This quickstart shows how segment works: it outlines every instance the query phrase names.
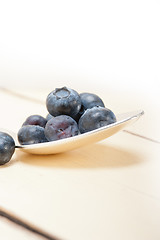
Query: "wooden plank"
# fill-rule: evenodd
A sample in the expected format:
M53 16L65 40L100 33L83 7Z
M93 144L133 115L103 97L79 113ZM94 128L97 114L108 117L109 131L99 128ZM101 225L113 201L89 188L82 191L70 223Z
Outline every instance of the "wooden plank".
M160 177L159 173L160 165L159 156L160 152L159 145L145 139L121 132L99 143L82 148L78 150L58 155L44 156L28 155L17 150L9 164L0 167L0 206L6 207L10 211L52 234L56 235L63 239L77 240L100 239L104 240L107 239L116 240L117 238L125 240L131 239L159 240L160 236L159 226L160 218L160 191L159 187ZM1 93L0 97L1 107L1 126L16 132L26 116L35 113L46 115L46 108L41 104L17 97ZM139 121L135 123L135 128L139 128ZM144 118L143 127L146 128L146 122ZM11 236L8 231L8 238Z

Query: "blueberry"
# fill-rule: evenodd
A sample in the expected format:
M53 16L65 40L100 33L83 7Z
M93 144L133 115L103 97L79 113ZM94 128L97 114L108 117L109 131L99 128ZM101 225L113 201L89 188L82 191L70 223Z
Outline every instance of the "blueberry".
M62 115L55 117L49 120L46 125L45 130L45 135L48 140L49 141L53 141L70 137L77 135L78 135L79 132L77 123L76 122L76 121L69 116L65 115Z
M49 112L46 117L47 122L53 117Z
M81 116L84 114L85 110L83 106L84 105L81 105L81 109L80 110L77 114L77 115L73 117L76 122L78 123Z
M105 107L105 106L102 100L98 95L91 93L90 93L84 92L86 93L82 93L80 94L81 102L81 108L79 112L75 118L74 119L78 122L81 116L82 116L86 109L88 109L96 106Z
M81 133L83 133L88 132L93 130L110 124L116 122L116 118L113 112L110 110L106 108L102 107L94 107L90 109L87 109L83 115L81 117L79 121L79 129Z
M64 115L68 115L72 117L75 117L79 111L81 107L81 100L79 95L75 90L65 87L61 88L57 88L48 95L46 101L46 105L49 113L54 116Z
M39 143L47 142L47 140L44 134L44 128L40 126L36 125L24 125L26 126L22 126L18 132L18 140L21 145L27 145Z
M25 121L22 126L29 125L38 125L42 127L46 127L45 126L47 122L47 120L43 117L39 115L32 115L28 117Z
M80 94L81 102L82 106L83 104L84 109L92 108L93 107L98 106L105 107L104 103L103 102L100 97L95 94L91 93L82 93Z
M15 150L15 143L13 139L9 134L2 132L0 132L0 165L2 165L10 161L11 158Z

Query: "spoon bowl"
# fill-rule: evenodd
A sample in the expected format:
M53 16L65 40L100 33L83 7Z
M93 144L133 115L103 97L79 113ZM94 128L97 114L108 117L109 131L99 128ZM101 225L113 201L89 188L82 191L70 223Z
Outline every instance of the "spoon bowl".
M144 111L141 110L137 111L128 113L120 114L116 116L117 120L115 123L99 128L89 132L85 133L72 137L55 141L43 143L33 144L29 145L15 146L21 151L33 154L53 154L60 153L76 149L105 139L113 135L123 129L137 120L144 114Z

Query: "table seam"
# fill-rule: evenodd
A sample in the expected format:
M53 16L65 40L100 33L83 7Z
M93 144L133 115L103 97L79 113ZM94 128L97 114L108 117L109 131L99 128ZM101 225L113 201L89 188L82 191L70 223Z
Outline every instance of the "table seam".
M21 218L7 210L1 207L0 208L0 217L4 218L11 222L11 223L16 224L16 225L21 227L33 233L34 234L36 234L48 240L60 240L60 238L56 237L41 229L25 220Z

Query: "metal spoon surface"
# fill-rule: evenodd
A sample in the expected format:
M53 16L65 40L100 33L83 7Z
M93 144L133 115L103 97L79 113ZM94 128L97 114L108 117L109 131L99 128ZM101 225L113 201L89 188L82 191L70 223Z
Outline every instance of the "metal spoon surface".
M50 142L34 144L30 145L16 146L19 150L29 153L34 154L55 154L64 152L72 150L103 140L113 135L123 129L137 120L144 114L144 110L139 110L137 111L120 114L116 116L117 120L115 123L105 126L89 132L72 137L60 140Z

